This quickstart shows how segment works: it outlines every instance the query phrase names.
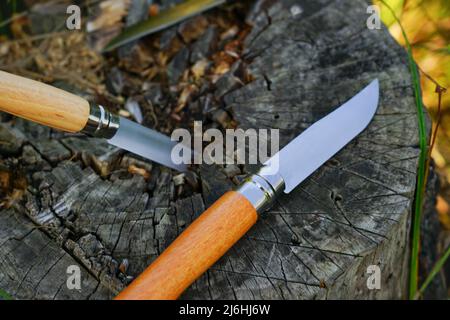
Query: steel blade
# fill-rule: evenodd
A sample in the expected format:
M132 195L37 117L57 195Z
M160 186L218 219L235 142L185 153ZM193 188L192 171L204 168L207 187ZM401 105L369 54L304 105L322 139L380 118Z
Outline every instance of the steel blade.
M177 143L176 141L172 141L169 137L120 116L120 125L117 132L108 142L113 145L131 152L171 168L181 171L186 171L186 166L182 164L178 165L173 163L171 156L172 149Z
M119 35L113 39L111 41L103 50L103 52L108 52L120 46L142 37L162 30L196 15L225 3L225 0L187 0L164 11L153 17L127 28Z
M374 115L378 106L379 94L379 84L377 78L356 95L340 107L323 118L316 122L282 149L279 153L267 161L264 165L273 172L277 172L284 179L285 185L284 193L288 193L334 155L367 127Z

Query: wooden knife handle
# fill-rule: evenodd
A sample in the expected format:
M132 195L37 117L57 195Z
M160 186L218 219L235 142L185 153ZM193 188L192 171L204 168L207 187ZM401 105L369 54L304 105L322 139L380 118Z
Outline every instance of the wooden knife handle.
M23 118L45 125L68 132L77 132L83 129L87 122L89 116L90 108L89 103L85 99L43 83L0 71L0 110L4 111Z
M187 288L233 246L257 221L257 212L247 198L235 191L229 191L219 199L187 228L151 265L124 290L114 299L119 300L166 300L178 298L183 292Z

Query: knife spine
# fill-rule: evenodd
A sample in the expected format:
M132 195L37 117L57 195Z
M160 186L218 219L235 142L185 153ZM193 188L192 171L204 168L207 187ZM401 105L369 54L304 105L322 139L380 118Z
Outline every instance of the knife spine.
M236 190L239 193L246 197L259 214L269 209L273 204L278 195L283 192L285 185L283 178L278 174L268 173L268 167L264 166L256 173L252 175L243 182Z
M81 131L81 132L91 136L96 137L110 139L114 136L119 128L120 124L120 117L112 113L103 107L103 106L91 103L90 106L90 113L87 122L85 126Z

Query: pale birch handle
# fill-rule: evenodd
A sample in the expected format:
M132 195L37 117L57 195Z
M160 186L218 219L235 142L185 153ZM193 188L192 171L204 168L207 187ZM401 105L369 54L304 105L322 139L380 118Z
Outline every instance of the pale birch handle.
M75 95L43 83L0 71L0 110L54 128L69 132L77 132L83 129L89 117L90 107L88 101Z

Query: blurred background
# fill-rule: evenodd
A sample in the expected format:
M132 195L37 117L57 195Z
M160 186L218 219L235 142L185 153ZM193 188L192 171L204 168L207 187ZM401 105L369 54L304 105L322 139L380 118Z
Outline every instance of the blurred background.
M400 21L411 45L414 58L421 71L421 84L423 101L429 112L435 125L440 118L436 142L432 152L432 156L441 178L441 189L437 205L441 223L450 231L450 117L450 92L442 93L441 98L440 115L439 111L439 95L436 91L437 84L444 88L450 88L450 1L446 0L385 0L384 2L390 6ZM381 7L381 19L389 29L390 33L401 45L405 47L405 42L399 22L395 19L390 11L381 1L376 0L373 2Z
M423 248L431 243L436 246L436 255L434 259L422 253L419 261L421 270L420 277L423 282L427 268L429 271L432 264L431 260L444 256L450 245L450 93L448 89L450 85L450 0L374 0L373 2L380 7L382 21L388 28L391 34L402 46L407 47L402 31L402 27L411 46L413 56L420 70L422 95L423 101L433 122L433 130L436 134L436 139L431 154L438 177L438 194L435 205L436 212L440 223L440 229L434 229L436 234L429 234L431 230L426 227L428 217L423 217L421 236L421 244ZM441 280L447 283L447 296L450 296L449 282L450 274L450 259L447 260L433 283L436 287L440 276ZM432 298L438 289L429 288L424 296ZM433 182L429 181L428 188L433 187ZM392 10L397 18L392 15Z
M121 99L107 94L103 68L110 63L106 57L89 48L103 45L121 29L130 0L119 1L123 5L105 6L101 15L87 23L87 32L69 34L65 30L65 9L68 3L78 4L86 11L102 1L94 0L69 1L63 0L43 1L39 0L0 0L0 69L5 70L43 81L61 81L69 82L84 93L93 95L105 105L111 108L125 103ZM382 20L392 35L402 46L406 45L402 30L402 26L412 48L413 56L421 72L421 84L423 100L434 123L434 127L438 126L436 142L432 151L432 157L437 175L435 181L439 188L439 193L432 211L438 217L440 226L428 235L426 227L422 231L422 237L433 236L432 244L438 249L433 257L421 257L421 269L429 271L437 259L443 255L450 242L450 90L445 91L450 85L450 0L374 0L374 4L379 5ZM159 69L145 68L149 56L138 53L131 58L123 57L121 64L133 73L150 79L158 77L161 73ZM217 21L225 38L234 29L237 37L244 37L248 29L234 11L230 11L233 23ZM159 52L150 57L160 68L165 69L170 58L175 52ZM217 55L213 75L223 74L232 63ZM450 296L449 288L450 276L450 260L439 272L437 279L447 283L447 296ZM176 109L182 109L190 92L188 87L178 88L181 94ZM165 124L158 129L169 132L172 128L164 116L154 115L151 120ZM146 16L156 15L163 8L157 4L161 1L154 1ZM196 29L205 27L198 23L196 28L187 32L187 37L195 37ZM143 69L136 69L135 63L137 58ZM0 175L0 186L4 187L5 183ZM36 72L27 67L32 62ZM235 50L239 50L234 43L230 42ZM387 5L391 8L398 20L394 17ZM119 112L133 112L123 110ZM176 112L170 115L176 116Z

